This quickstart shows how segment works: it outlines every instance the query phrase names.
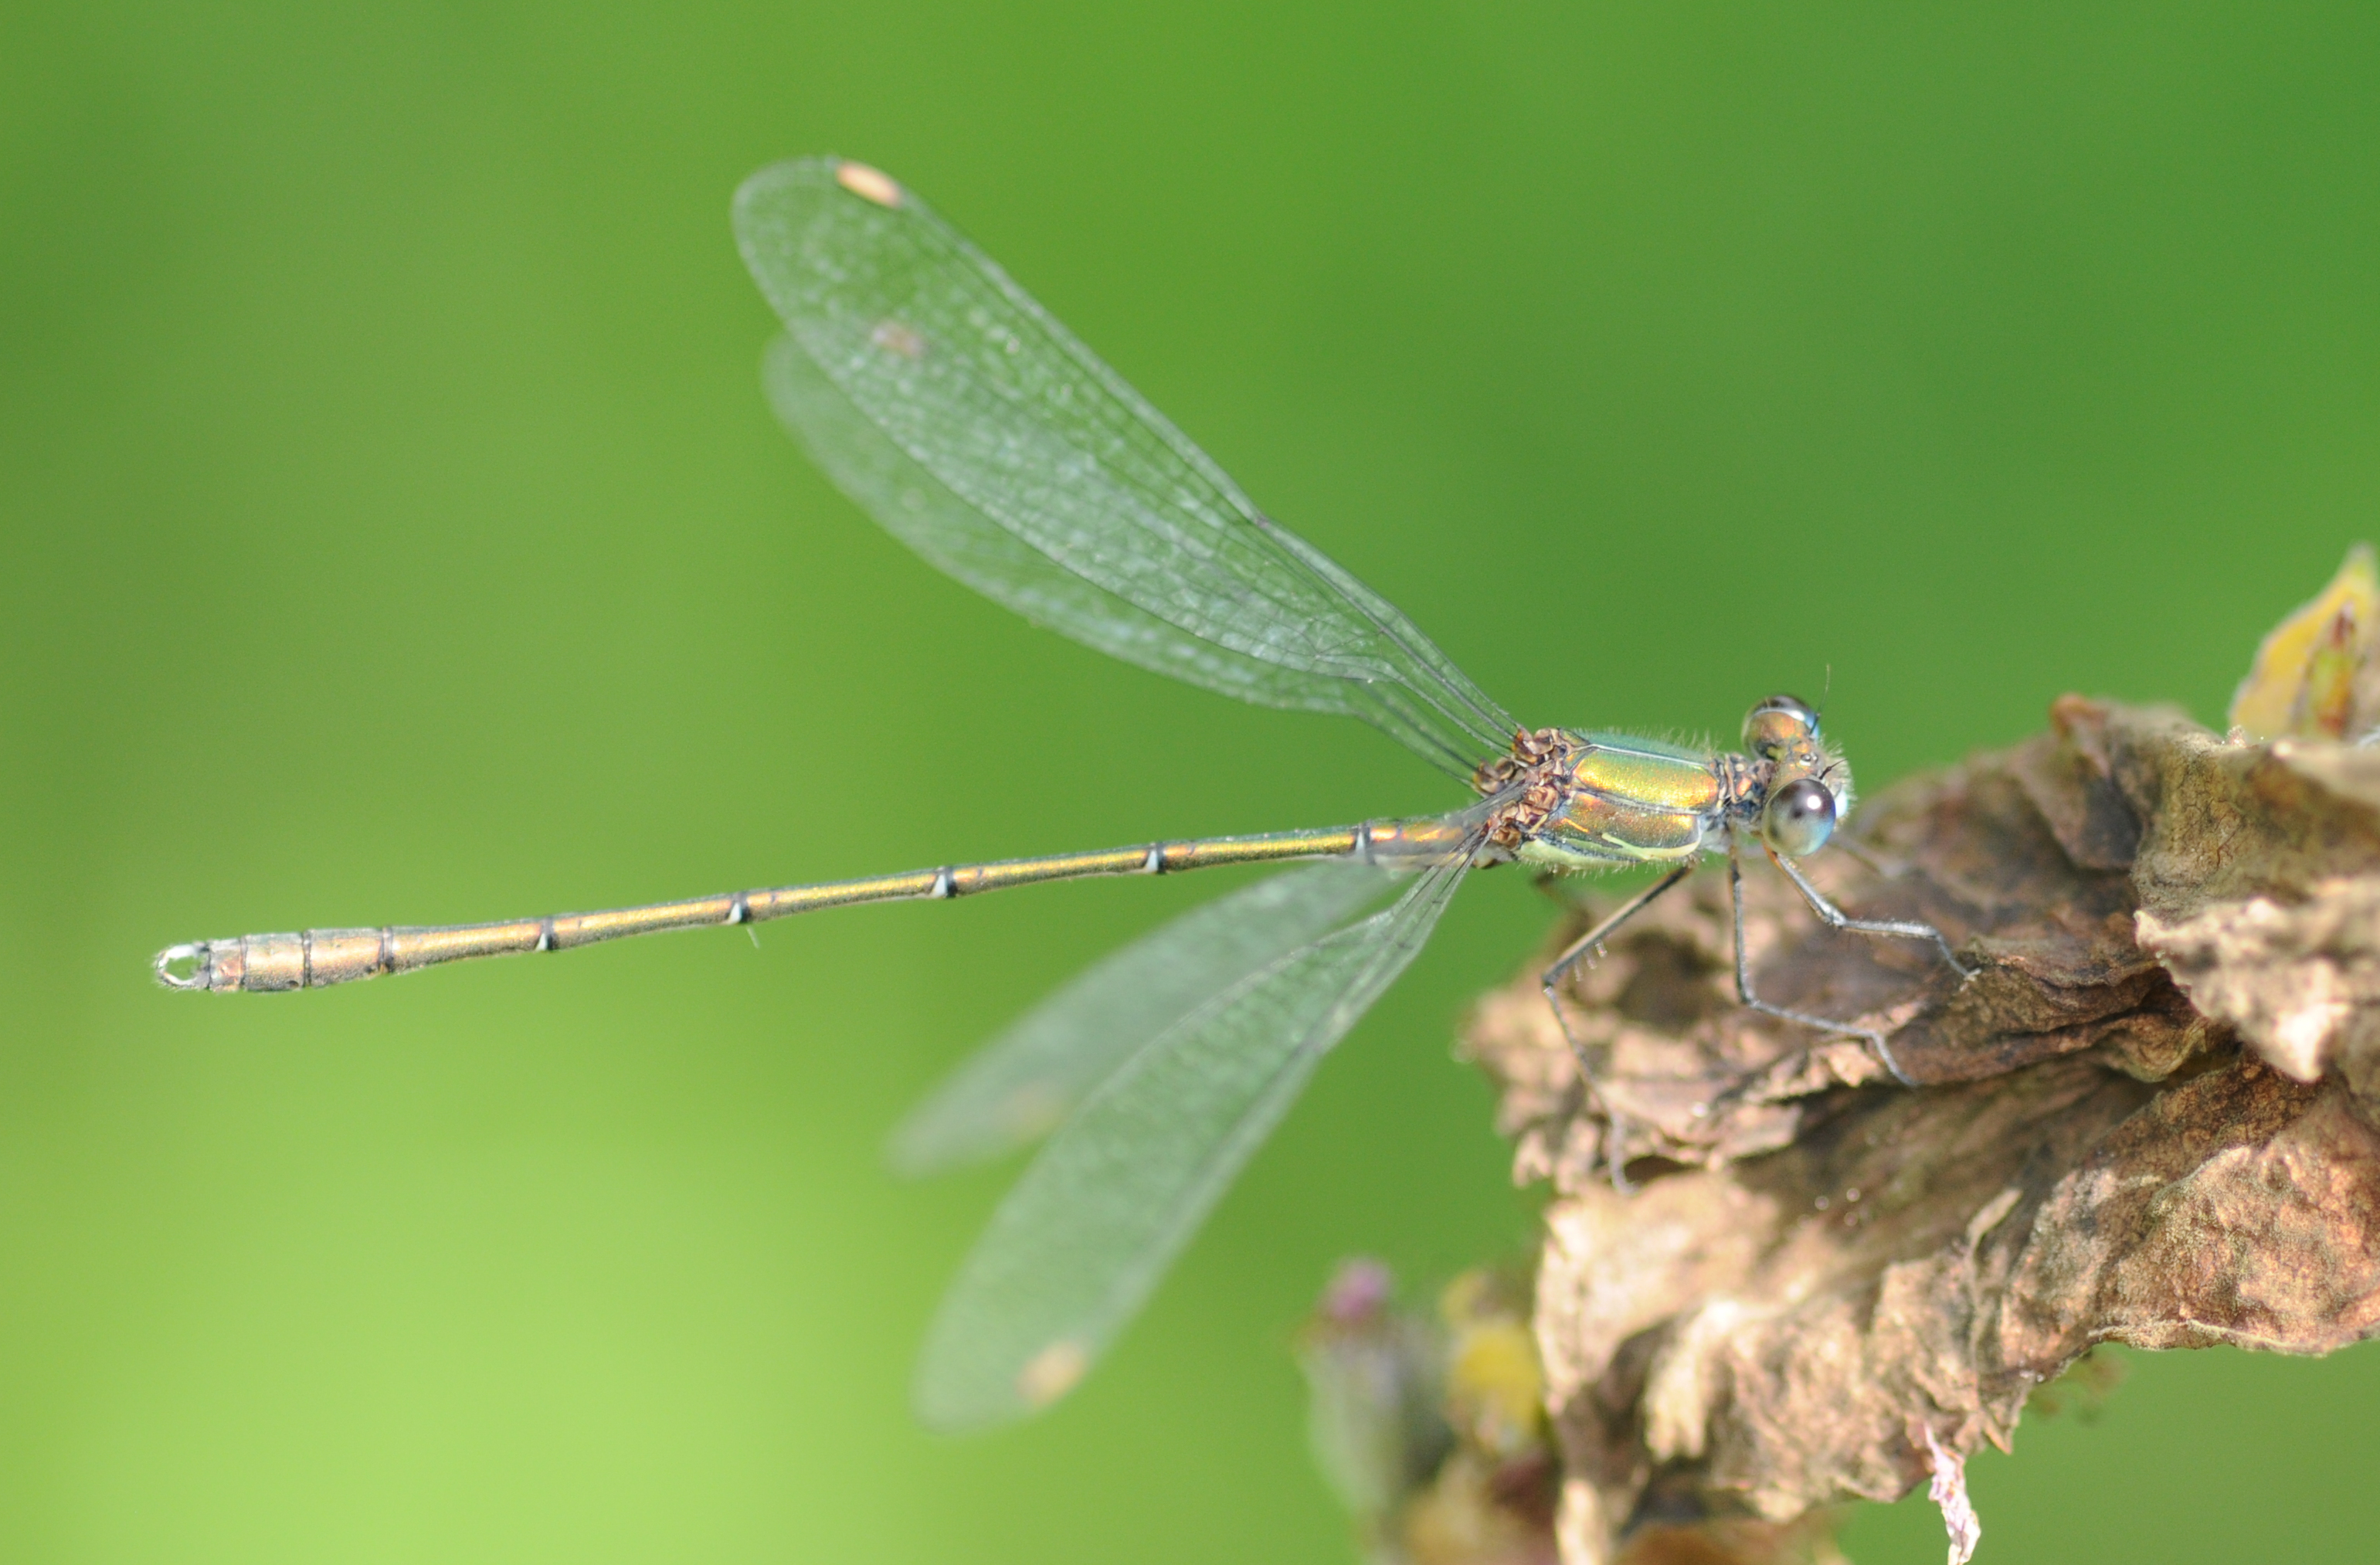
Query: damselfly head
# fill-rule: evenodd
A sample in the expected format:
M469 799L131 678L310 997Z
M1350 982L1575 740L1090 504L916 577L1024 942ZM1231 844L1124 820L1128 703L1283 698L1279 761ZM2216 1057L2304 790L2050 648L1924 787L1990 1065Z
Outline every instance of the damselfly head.
M1752 709L1744 723L1744 745L1761 763L1767 793L1761 818L1761 831L1767 843L1781 854L1797 856L1812 852L1828 842L1836 823L1849 812L1852 799L1849 769L1840 754L1822 742L1818 711L1796 697L1781 694L1764 698Z

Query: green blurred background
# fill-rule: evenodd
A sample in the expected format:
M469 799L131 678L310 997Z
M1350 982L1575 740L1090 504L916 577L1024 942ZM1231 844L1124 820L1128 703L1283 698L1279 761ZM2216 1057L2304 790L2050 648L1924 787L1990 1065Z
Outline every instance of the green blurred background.
M159 944L260 928L507 916L1149 837L1310 824L1453 803L1435 775L1360 726L1233 706L1033 631L920 565L840 501L769 420L756 375L771 321L730 243L729 193L765 161L825 150L874 161L922 190L1285 518L1404 606L1487 686L1531 721L1718 732L1770 688L1817 691L1871 783L2030 732L2061 690L2180 699L2216 719L2258 635L2373 531L2380 475L2380 13L2369 6L1732 7L1579 4L626 6L30 5L0 6L0 1558L40 1561L1345 1559L1342 1524L1305 1462L1290 1328L1337 1256L1364 1250L1425 1279L1526 1244L1534 1195L1509 1189L1483 1084L1447 1053L1465 998L1516 967L1548 916L1517 877L1477 880L1426 956L1331 1063L1105 1368L1050 1418L971 1443L926 1437L905 1411L909 1356L939 1292L1013 1169L915 1188L880 1173L876 1146L900 1109L973 1041L1086 960L1228 881L1098 884L670 940L285 999L169 997L145 980ZM1989 1563L2370 1557L2379 1349L2312 1365L2225 1353L2142 1357L2102 1422L2036 1425L1974 1469ZM1864 1512L1850 1541L1864 1562L1939 1559L1939 1526L1922 1500Z

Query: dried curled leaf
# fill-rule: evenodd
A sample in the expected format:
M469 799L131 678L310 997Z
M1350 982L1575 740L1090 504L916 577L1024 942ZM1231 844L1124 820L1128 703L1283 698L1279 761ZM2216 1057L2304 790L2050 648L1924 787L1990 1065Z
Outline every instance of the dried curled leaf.
M1560 1540L1571 1564L1668 1558L1753 1561L1823 1558L1823 1508L1931 1484L1957 1497L1956 1467L1985 1440L2006 1448L2029 1395L2100 1341L2320 1353L2380 1332L2380 751L2303 741L2227 742L2172 712L2062 698L2035 739L1896 786L1874 801L1858 832L1882 868L1824 854L1809 868L1855 916L1926 919L1983 970L1964 986L1925 947L1825 930L1777 877L1748 878L1746 945L1766 998L1883 1030L1916 1092L1892 1085L1871 1050L1743 1012L1733 999L1724 885L1710 875L1646 913L1562 997L1597 1074L1590 1093L1529 968L1477 1007L1466 1044L1498 1081L1519 1178L1553 1181L1535 1320L1565 1469ZM1623 1195L1606 1173L1617 1162L1637 1187Z

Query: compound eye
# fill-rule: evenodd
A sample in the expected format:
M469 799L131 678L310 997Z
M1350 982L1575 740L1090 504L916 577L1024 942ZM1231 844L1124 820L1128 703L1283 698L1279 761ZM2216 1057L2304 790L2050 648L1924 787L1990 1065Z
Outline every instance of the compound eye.
M1800 857L1815 851L1828 840L1836 822L1836 805L1833 794L1815 781L1802 779L1782 786L1770 795L1765 809L1764 833L1769 844L1786 856Z
M1819 722L1817 714L1798 698L1781 694L1769 697L1754 707L1745 721L1743 737L1747 747L1765 759L1776 760L1794 740L1816 737Z

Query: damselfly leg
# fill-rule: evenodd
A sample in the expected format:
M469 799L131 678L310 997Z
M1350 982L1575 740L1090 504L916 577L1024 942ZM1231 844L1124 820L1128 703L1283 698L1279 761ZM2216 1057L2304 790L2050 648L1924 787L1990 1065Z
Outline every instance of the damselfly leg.
M1540 987L1577 1064L1585 1088L1599 1098L1612 1128L1607 1158L1613 1187L1624 1194L1632 1189L1623 1170L1626 1121L1601 1090L1602 1062L1574 1028L1560 997L1560 988L1581 964L1602 955L1605 943L1627 922L1685 879L1694 867L1683 864L1662 877L1569 943L1544 972ZM1728 833L1730 916L1737 999L1747 1009L1826 1034L1863 1039L1899 1083L1916 1085L1899 1063L1883 1031L1781 1006L1760 997L1754 982L1744 936L1741 850L1735 831ZM1844 913L1793 860L1764 843L1765 850L1820 920L1830 928L1876 937L1931 940L1944 962L1965 981L1974 971L1960 961L1940 930L1921 921L1855 918ZM1722 1103L1741 1092L1742 1087L1718 1095Z
M1545 972L1541 981L1546 1000L1577 1062L1585 1089L1597 1092L1600 1078L1585 1040L1577 1037L1559 999L1558 989L1581 962L1592 954L1600 957L1603 942L1638 913L1685 880L1694 867L1691 863L1677 867L1572 942ZM1609 1176L1615 1188L1624 1194L1632 1191L1623 1170L1624 1122L1617 1108L1605 1098L1604 1107L1612 1127L1606 1142Z
M1934 926L1917 921L1854 919L1844 914L1809 880L1797 864L1770 848L1766 850L1773 862L1784 872L1820 919L1833 928L1887 937L1931 940L1937 947L1943 961L1964 981L1975 974L1959 960L1944 936Z
M1832 1034L1864 1038L1897 1081L1907 1086L1917 1085L1898 1063L1882 1031L1788 1009L1760 999L1754 989L1744 940L1740 849L1734 832L1730 831L1728 850L1736 985L1740 1002L1747 1009ZM1927 926L1877 927L1844 916L1799 874L1789 870L1789 876L1823 917L1830 912L1839 928L1858 928L1861 932L1904 935L1942 940L1938 933Z

